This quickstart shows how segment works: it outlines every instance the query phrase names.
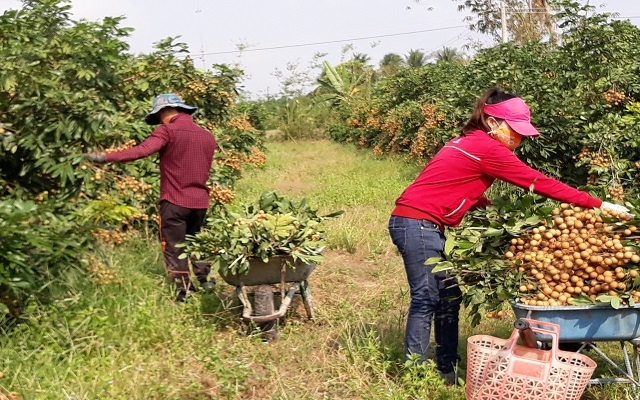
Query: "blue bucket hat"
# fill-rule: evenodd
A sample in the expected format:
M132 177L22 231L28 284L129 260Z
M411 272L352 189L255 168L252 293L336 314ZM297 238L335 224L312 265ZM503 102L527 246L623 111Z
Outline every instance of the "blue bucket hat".
M145 122L150 125L156 125L160 123L158 112L164 108L169 107L175 108L179 108L183 110L188 114L193 114L197 109L197 107L187 105L182 101L178 95L171 93L167 94L162 94L157 96L154 100L152 105L152 109L145 117Z

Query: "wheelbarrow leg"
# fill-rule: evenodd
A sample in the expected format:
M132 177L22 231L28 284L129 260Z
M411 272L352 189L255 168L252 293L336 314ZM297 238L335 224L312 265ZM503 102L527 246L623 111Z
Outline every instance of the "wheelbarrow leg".
M314 319L314 311L311 292L307 279L301 282L301 287L300 292L306 312L309 319L312 320Z

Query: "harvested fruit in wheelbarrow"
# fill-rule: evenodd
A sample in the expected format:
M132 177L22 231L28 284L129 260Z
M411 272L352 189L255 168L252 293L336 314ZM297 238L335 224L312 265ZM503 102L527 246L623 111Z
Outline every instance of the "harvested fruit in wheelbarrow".
M628 219L626 215L606 210L593 210L562 204L561 207L553 210L552 224L543 221L524 235L511 240L511 245L504 256L525 274L525 281L519 287L520 296L519 301L530 306L561 306L575 303L577 299L587 297L592 301L618 298L623 304L627 302L634 303L640 301L640 293L634 289L637 285L638 270L640 259L632 240L637 229L634 225L625 225Z

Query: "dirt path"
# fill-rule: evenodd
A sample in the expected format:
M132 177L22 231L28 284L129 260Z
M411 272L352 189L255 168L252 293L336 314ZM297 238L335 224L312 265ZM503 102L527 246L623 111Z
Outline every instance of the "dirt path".
M255 368L264 377L258 382L252 382L252 398L359 398L368 385L369 376L354 372L353 361L344 348L353 335L365 334L366 327L376 326L380 334L387 335L390 345L399 349L407 300L405 279L400 259L387 236L386 225L394 194L407 182L400 182L393 171L386 177L393 165L391 161L375 160L367 153L326 141L298 143L276 143L269 145L268 162L264 169L251 171L243 178L238 192L252 197L264 190L274 190L292 197L305 197L313 204L319 204L324 211L345 210L344 216L326 222L331 247L324 252L326 258L312 274L310 280L317 317L314 322L307 322L304 307L298 306L282 328L280 339L264 347L262 353L254 358ZM397 186L380 196L386 190L383 184L379 191L376 186L386 181ZM298 393L292 397L284 397L284 393Z

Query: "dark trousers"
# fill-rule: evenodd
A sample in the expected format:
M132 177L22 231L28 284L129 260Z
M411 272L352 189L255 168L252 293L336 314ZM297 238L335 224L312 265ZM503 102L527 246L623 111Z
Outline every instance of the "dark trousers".
M178 290L187 290L192 286L189 277L189 268L187 258L180 259L179 256L183 253L183 249L175 246L185 240L186 235L194 235L199 232L204 222L207 209L191 209L182 207L171 203L163 199L159 205L160 227L160 240L164 256L167 273L169 278L176 283ZM210 271L210 267L206 264L194 264L194 271L199 281L204 282Z

